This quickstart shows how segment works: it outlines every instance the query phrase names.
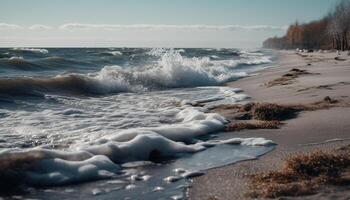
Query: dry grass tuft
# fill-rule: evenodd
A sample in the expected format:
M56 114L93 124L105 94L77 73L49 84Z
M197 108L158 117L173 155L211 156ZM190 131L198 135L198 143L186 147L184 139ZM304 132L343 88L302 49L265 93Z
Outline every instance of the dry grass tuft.
M252 116L253 114L254 119L260 120L273 121L277 120L280 121L292 118L299 112L303 110L305 110L305 106L301 105L282 105L266 103L260 103L262 104L257 104L254 106Z
M294 156L285 160L283 168L279 171L272 171L267 173L263 173L250 176L251 182L250 189L248 196L255 198L275 198L283 196L302 196L316 193L322 186L329 185L346 185L350 184L350 153L350 145L337 150L333 153L316 152L310 154Z
M327 109L333 107L340 107L349 106L349 105L345 103L335 99L333 99L328 96L327 96L321 101L320 101L308 104L297 104L283 105L267 103L263 103L255 104L252 109L252 115L254 119L260 120L273 121L277 121L275 120L281 121L293 118L300 112L303 111L311 111L323 109Z
M278 78L273 80L273 81L268 82L267 85L268 87L272 87L278 85L288 85L293 83L293 80L297 77L292 77L285 76Z
M350 106L350 104L340 100L333 99L328 96L323 99L323 100L312 103L306 104L287 104L285 105L269 103L250 103L243 105L238 104L230 105L219 106L211 111L216 112L223 114L226 118L235 122L230 124L226 129L226 131L238 131L248 129L275 129L279 128L283 124L279 121L282 121L294 118L302 111L312 111L324 109L328 109L334 107L346 107ZM254 121L253 119L257 120L259 121Z
M232 123L227 126L226 131L239 131L249 129L247 130L264 129L278 129L282 123L278 121L256 121L252 122L244 122Z

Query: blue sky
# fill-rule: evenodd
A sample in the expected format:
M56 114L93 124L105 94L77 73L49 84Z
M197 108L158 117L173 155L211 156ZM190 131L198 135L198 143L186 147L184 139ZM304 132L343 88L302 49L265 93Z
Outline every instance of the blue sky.
M258 47L265 37L284 34L285 26L295 21L305 22L320 18L327 13L337 0L0 0L0 40L0 46L142 46L188 46L199 47L203 46L230 47ZM139 24L152 26L138 28ZM205 27L197 27L193 25L205 25ZM224 28L229 25L235 28ZM68 23L71 26L63 26ZM82 29L81 24L85 24ZM177 27L167 27L171 25ZM74 30L70 30L73 26Z

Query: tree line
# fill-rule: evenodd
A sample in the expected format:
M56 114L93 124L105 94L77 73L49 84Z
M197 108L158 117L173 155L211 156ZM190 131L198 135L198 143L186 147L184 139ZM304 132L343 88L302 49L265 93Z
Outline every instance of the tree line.
M289 26L286 35L282 37L275 37L267 39L263 44L263 48L284 49L294 49L298 48L303 49L329 49L346 50L350 50L350 0L341 0L329 14L322 19L308 23L300 24L297 22Z

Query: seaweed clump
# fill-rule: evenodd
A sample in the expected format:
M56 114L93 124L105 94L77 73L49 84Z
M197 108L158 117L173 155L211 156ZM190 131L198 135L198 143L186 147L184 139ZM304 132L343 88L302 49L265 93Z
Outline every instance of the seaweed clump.
M350 185L350 178L349 174L350 170L350 146L346 146L336 150L332 153L316 152L308 154L293 156L286 159L281 170L257 174L250 176L251 183L247 196L254 198L275 198L285 196L301 196L315 194L320 189L325 186L334 185L338 186L341 185Z

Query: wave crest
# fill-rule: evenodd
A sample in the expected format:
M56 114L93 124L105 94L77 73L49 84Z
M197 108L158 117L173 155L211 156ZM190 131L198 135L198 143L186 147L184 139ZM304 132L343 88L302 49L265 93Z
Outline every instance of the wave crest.
M50 52L46 49L30 48L13 48L12 51L23 52L39 53L43 54L47 54Z
M148 54L159 58L155 61L149 62L142 66L136 67L106 66L96 73L84 74L70 74L48 78L17 78L0 80L0 92L20 93L33 91L56 92L64 91L72 93L83 94L103 94L125 92L133 92L151 90L159 90L171 88L181 88L203 86L218 86L248 75L243 71L238 72L236 69L239 64L258 64L270 62L268 58L236 60L213 60L209 57L187 57L180 54L183 50L152 49ZM43 60L46 66L60 61L63 62L62 57L48 57Z

